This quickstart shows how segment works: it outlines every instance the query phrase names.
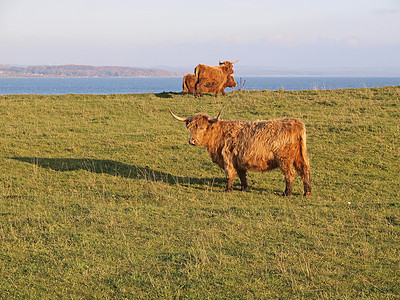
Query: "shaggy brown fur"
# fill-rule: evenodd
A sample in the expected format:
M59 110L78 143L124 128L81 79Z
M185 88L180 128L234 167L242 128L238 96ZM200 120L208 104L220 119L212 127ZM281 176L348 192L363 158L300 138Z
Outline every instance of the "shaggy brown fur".
M188 93L194 93L195 91L195 75L193 74L188 74L183 77L183 82L182 89L183 87L183 92ZM227 81L226 82L224 86L222 88L224 92L225 88L230 87L234 90L234 87L236 87L236 83L233 77L234 76L228 75ZM207 84L207 85L203 87L202 92L209 93L211 93L216 92L215 85L214 87L209 84Z
M224 121L204 115L200 114L185 118L178 117L170 111L175 118L186 123L186 127L190 132L189 145L204 146L209 154L213 162L220 166L225 171L227 182L226 189L227 193L232 190L234 178L237 172L241 182L241 188L244 192L248 187L246 176L247 171L265 171L280 168L285 177L286 183L285 195L291 195L296 170L303 182L305 196L311 195L310 176L310 169L306 146L306 130L304 124L298 119L289 119L258 121Z
M233 68L233 62L226 61L218 64L220 66L209 66L200 64L196 67L194 71L195 75L195 98L199 95L201 96L204 91L204 88L210 87L215 90L215 94L216 98L219 92L225 95L224 87L228 79L228 76L234 73Z

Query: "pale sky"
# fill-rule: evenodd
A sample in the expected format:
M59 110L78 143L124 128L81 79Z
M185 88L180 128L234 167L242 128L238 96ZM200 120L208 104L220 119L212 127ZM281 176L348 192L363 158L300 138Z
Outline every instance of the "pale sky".
M320 67L400 67L400 0L204 0L200 1L180 0L0 0L0 64L32 65L37 64L82 64L102 66L111 65L146 67L155 66L193 66L201 63L216 65L219 60L240 60L240 64L248 66L293 67L311 68Z

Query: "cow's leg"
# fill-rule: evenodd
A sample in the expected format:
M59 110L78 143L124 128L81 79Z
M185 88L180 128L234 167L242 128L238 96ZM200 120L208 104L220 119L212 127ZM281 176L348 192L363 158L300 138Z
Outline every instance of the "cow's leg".
M311 195L310 175L310 168L308 164L304 163L304 161L300 160L298 160L294 162L294 164L295 168L302 180L304 188L304 196L308 196Z
M223 87L225 85L223 84L219 84L221 85L217 86L216 90L215 97L217 97L218 93L221 92L223 96L226 96L226 94Z
M293 167L293 162L286 161L282 163L280 167L285 177L286 184L286 188L284 194L282 195L287 196L288 196L292 194L293 184L295 175L295 171Z
M225 172L227 183L226 187L225 192L231 192L233 188L234 176L235 178L236 173L236 169L232 167L228 166L226 167L225 168Z
M200 81L199 83L198 81L195 85L195 89L194 96L197 98L199 95L199 93L201 97L202 96L201 87Z
M197 91L201 98L203 96L202 91L203 83L201 82L199 82L198 87L198 91Z
M248 187L246 175L247 175L247 171L245 170L239 170L237 171L241 182L241 190L243 191L247 191Z

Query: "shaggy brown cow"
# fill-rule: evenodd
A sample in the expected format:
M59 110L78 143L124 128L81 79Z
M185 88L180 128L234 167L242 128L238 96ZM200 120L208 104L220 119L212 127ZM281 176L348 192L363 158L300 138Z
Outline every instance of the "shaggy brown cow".
M185 122L190 134L189 144L205 147L213 162L224 169L227 181L226 192L231 192L233 185L234 178L237 172L241 182L241 190L246 191L248 187L246 176L247 171L265 171L280 167L285 177L286 183L285 195L291 195L295 172L294 167L303 180L304 196L311 195L310 176L310 169L306 146L306 132L305 125L298 119L289 119L258 121L226 121L220 120L221 111L216 119L200 113L186 118L176 116L170 109L171 115L177 120Z
M216 98L219 92L225 95L224 87L228 79L228 76L234 73L233 68L233 64L237 62L231 62L227 61L223 62L220 62L218 66L209 66L200 64L196 67L194 71L195 75L195 96L196 98L199 94L201 97L205 87L206 88L212 88L215 92Z
M193 74L188 74L183 77L183 82L182 89L183 87L183 92L188 93L194 93L195 91L195 75ZM233 77L234 76L229 75L227 80L224 86L223 85L223 90L228 87L231 87L234 92L234 87L236 87L236 83ZM202 90L202 92L209 93L217 92L210 85L210 87L206 85Z

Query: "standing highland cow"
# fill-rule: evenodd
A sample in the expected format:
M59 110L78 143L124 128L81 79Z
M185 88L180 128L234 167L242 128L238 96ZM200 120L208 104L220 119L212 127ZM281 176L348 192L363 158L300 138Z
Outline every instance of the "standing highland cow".
M219 63L219 66L210 66L199 64L195 69L195 98L199 95L202 96L205 88L212 88L215 92L215 96L217 97L219 92L225 95L224 87L225 87L229 76L234 73L233 68L233 64L237 62L224 61Z
M170 109L171 115L177 120L185 122L187 128L190 132L189 145L204 146L214 162L224 170L227 179L226 192L230 192L233 186L234 176L238 173L241 183L241 190L246 191L248 187L246 176L247 171L265 171L280 168L285 176L286 184L284 195L292 195L292 188L296 170L301 177L304 188L304 196L311 195L310 176L310 169L306 146L306 130L304 124L298 119L289 119L258 121L226 121L220 120L221 111L216 119L200 113L186 118L176 116Z

